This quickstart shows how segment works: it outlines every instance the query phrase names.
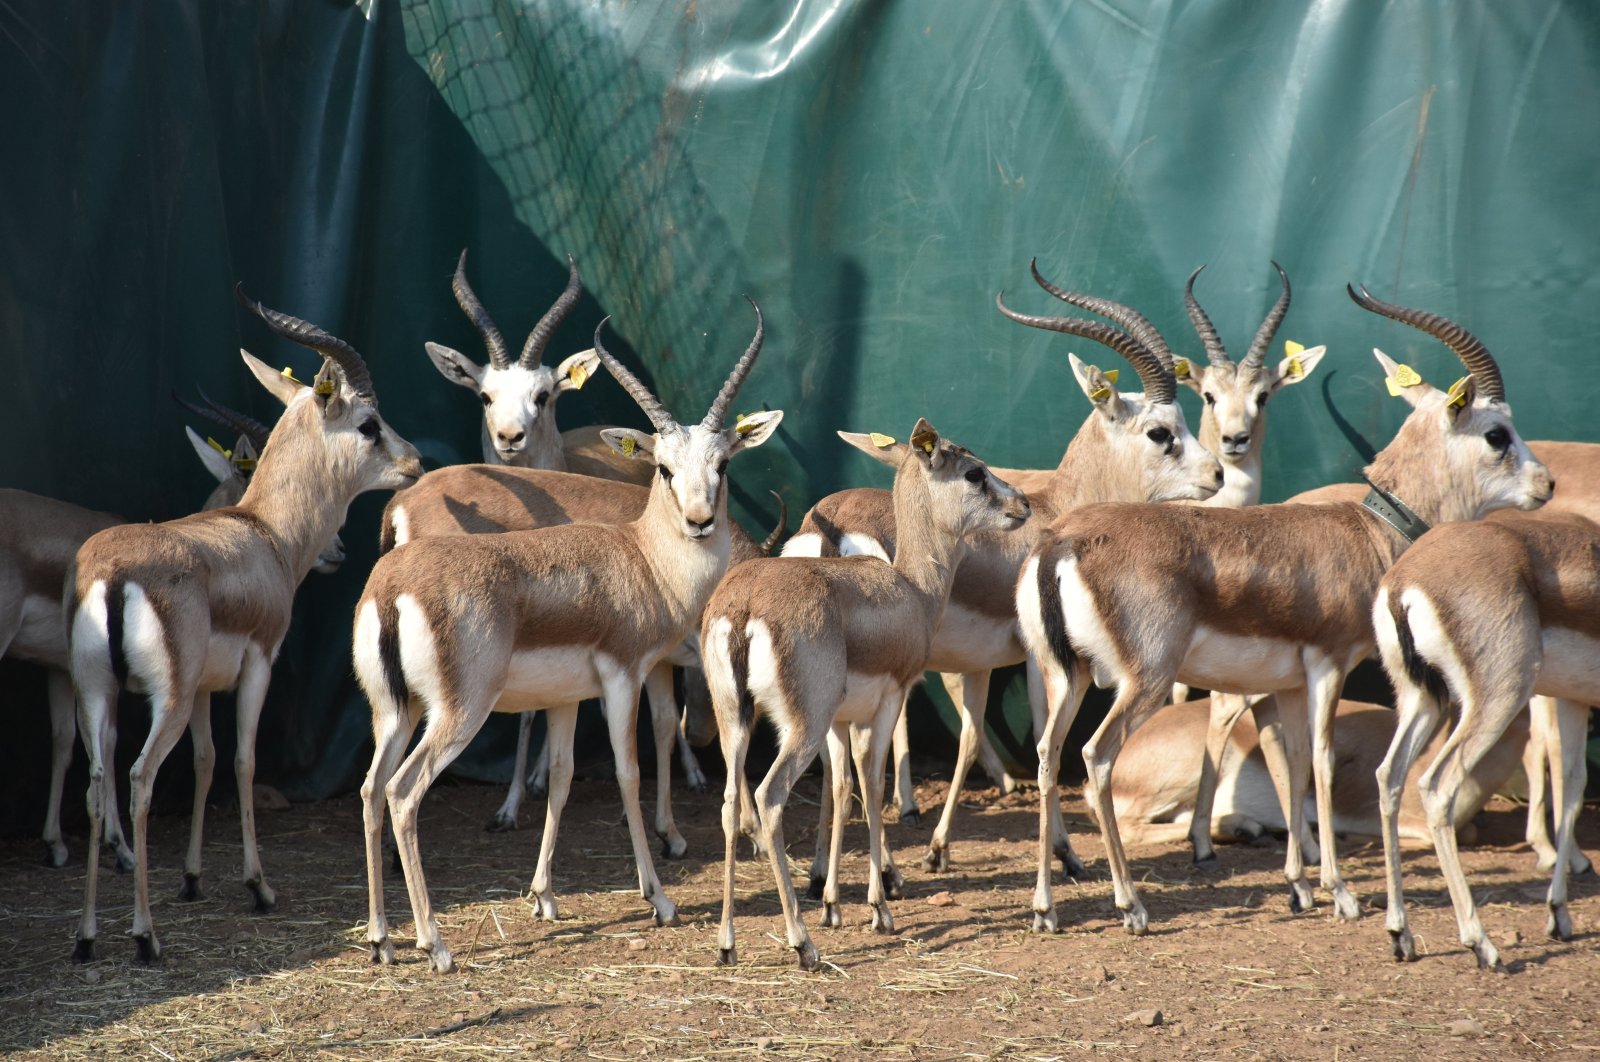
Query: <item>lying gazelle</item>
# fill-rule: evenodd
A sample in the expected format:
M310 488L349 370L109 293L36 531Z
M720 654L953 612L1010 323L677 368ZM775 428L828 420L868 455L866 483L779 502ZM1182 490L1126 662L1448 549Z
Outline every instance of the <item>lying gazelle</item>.
M97 849L104 810L101 798L108 763L106 741L119 687L140 690L151 698L151 734L130 771L136 906L131 931L140 962L154 961L161 954L150 916L146 827L154 776L186 726L194 722L196 747L209 746L208 693L236 688L238 745L235 762L243 832L243 877L260 911L272 908L276 898L264 880L256 845L253 809L254 742L272 664L289 624L294 591L338 529L354 496L368 489L398 489L422 475L418 453L380 418L368 366L350 345L301 320L239 297L274 333L315 350L326 360L312 387L306 387L245 357L261 383L287 405L239 505L163 523L115 526L90 538L79 551L65 591L72 675L80 701L80 723L90 762L90 851ZM97 860L90 860L74 959L91 959L96 933ZM198 863L186 864L186 893L197 888ZM194 836L203 810L203 799L196 801Z
M479 464L448 466L427 473L416 485L395 495L384 510L379 553L421 538L471 534L492 534L566 524L627 524L637 519L646 507L651 491L643 486L557 472ZM669 859L683 855L688 846L674 824L671 809L670 758L675 741L691 789L703 790L707 783L690 745L714 740L714 724L698 667L686 672L687 691L682 734L673 692L672 663L664 661L648 673L644 687L650 704L657 760L657 794L655 828ZM530 786L520 784L530 725L518 726L518 765L506 798L491 821L490 829L514 829L522 797L536 780L541 788L547 783L548 757L542 753L529 776ZM786 509L779 497L780 514L774 532L761 544L751 539L737 523L730 522L730 566L770 553L786 521ZM697 659L697 652L690 646L682 658ZM524 725L532 720L533 712L520 713Z
M1210 710L1208 699L1167 704L1134 732L1123 747L1112 772L1112 799L1124 844L1169 844L1189 838ZM1340 765L1333 791L1336 833L1376 838L1383 835L1374 773L1395 733L1397 713L1389 708L1340 699L1333 734L1335 758ZM1244 715L1225 744L1218 775L1212 833L1213 839L1254 841L1268 831L1282 833L1288 828L1277 786L1265 761L1253 715ZM1527 745L1528 731L1525 718L1519 718L1474 770L1454 809L1453 826L1464 841L1472 841L1472 818L1512 776ZM1415 783L1420 766L1407 775L1398 821L1399 836L1431 845L1432 839ZM1438 735L1432 748L1443 746L1443 735ZM1315 807L1307 807L1310 819L1315 822Z
M1039 317L1013 312L997 297L999 311L1022 324L1094 340L1118 352L1136 368L1144 393L1119 392L1111 374L1069 355L1072 371L1094 409L1075 435L1056 470L1046 471L1000 469L996 473L1025 492L1038 517L1016 534L979 534L969 541L931 651L928 667L941 673L962 721L959 751L946 802L925 861L931 870L949 867L949 838L961 789L983 737L991 670L1025 660L1011 594L1019 568L1040 534L1061 514L1088 501L1204 500L1221 485L1223 473L1216 459L1193 439L1178 403L1167 345L1151 324L1127 306L1056 287L1039 273L1035 261L1030 270L1042 288L1070 304L1110 317L1129 330L1076 317ZM821 555L824 545L845 554L864 553L888 559L896 550L896 528L890 491L856 488L831 495L812 509L784 556ZM1057 806L1055 810L1055 850L1071 874L1082 873L1082 864L1073 853ZM811 894L819 896L824 872L823 831L819 829L818 856L811 880ZM844 438L870 454L874 449L863 437ZM902 819L916 806L907 793L902 794ZM828 816L829 787L824 786L822 816ZM1030 697L1039 689L1030 668ZM909 766L897 772L908 783Z
M580 699L602 697L643 897L652 905L657 924L674 924L678 915L654 871L638 804L639 773L634 738L640 685L655 666L681 646L729 562L726 472L731 456L764 443L781 422L782 412L759 412L723 428L732 401L754 364L764 337L758 308L756 334L699 425L682 427L639 380L594 341L597 355L648 416L657 434L608 427L603 435L623 456L647 455L658 469L646 508L632 523L603 528L572 524L502 534L414 540L379 559L356 610L354 648L357 675L372 704L376 753L362 788L370 907L367 935L373 962L394 962L383 905L381 841L385 800L390 808L421 949L429 953L433 971L448 972L455 966L434 919L418 850L417 818L421 800L434 779L464 749L491 712L545 710L551 766L547 815L532 892L542 918L557 916L549 868L571 777L573 724ZM425 711L430 723L415 749L406 756L407 743Z
M1164 702L1174 680L1232 693L1278 693L1254 707L1264 731L1281 717L1288 771L1290 825L1286 866L1295 911L1313 904L1300 846L1305 719L1311 724L1322 876L1341 919L1357 918L1360 909L1338 874L1331 799L1333 709L1347 673L1372 650L1371 604L1383 573L1427 523L1479 517L1495 508L1537 508L1553 491L1551 477L1514 431L1497 365L1482 343L1443 317L1386 303L1350 289L1358 305L1432 334L1451 346L1471 374L1447 393L1424 385L1416 372L1375 351L1393 390L1415 408L1366 472L1374 490L1363 504L1261 506L1235 510L1177 506L1090 505L1062 518L1029 557L1018 585L1017 602L1024 639L1044 674L1050 716L1039 746L1042 809L1054 801L1059 750L1089 681L1118 688L1111 710L1084 750L1088 798L1095 804L1125 928L1139 935L1149 920L1130 877L1112 806L1111 770L1127 737ZM1042 815L1034 929L1054 931L1057 923L1050 882L1049 821Z
M1567 893L1568 869L1574 858L1574 828L1586 780L1585 748L1590 704L1600 703L1600 525L1575 514L1543 513L1518 519L1444 526L1426 533L1394 566L1382 582L1371 612L1384 665L1397 690L1400 719L1387 756L1377 772L1384 823L1388 908L1386 922L1396 960L1416 958L1404 907L1395 821L1396 790L1450 698L1459 704L1459 716L1443 748L1423 773L1419 784L1438 856L1456 914L1462 943L1473 951L1481 968L1500 968L1499 953L1483 930L1449 823L1465 779L1536 694L1555 718L1540 720L1550 745L1557 850L1548 898L1547 934L1565 942L1573 933Z
M755 793L761 844L770 857L784 912L788 940L803 969L814 969L820 960L800 918L783 838L783 809L795 781L828 742L834 809L822 924L842 925L838 879L843 832L851 796L850 743L862 785L869 838L868 898L874 931L894 931L885 895L881 816L884 761L891 732L908 689L924 672L967 534L1013 531L1030 516L1028 500L967 451L943 440L926 420L918 420L907 445L879 436L874 439L881 460L898 467L893 494L898 544L892 567L868 557L814 558L784 557L752 561L729 573L706 607L701 633L702 653L727 769L722 819L725 837L725 890L719 944L721 964L735 962L733 908L742 780L755 714L764 713L778 730L778 756Z

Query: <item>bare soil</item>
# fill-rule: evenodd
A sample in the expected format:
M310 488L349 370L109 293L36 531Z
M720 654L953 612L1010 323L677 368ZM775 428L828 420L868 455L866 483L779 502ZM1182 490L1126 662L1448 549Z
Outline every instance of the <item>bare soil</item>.
M1064 932L1045 939L1028 933L1037 819L1036 794L973 790L958 828L953 871L936 877L920 867L930 826L890 825L891 840L908 882L891 937L867 929L864 829L857 823L847 840L845 929L811 931L826 961L821 973L801 974L785 944L769 865L740 855L738 967L715 966L721 870L720 796L684 793L677 808L691 856L659 866L684 924L656 930L637 891L614 784L599 777L575 784L558 854L561 921L541 924L524 897L536 855L535 809L525 806L523 831L505 836L482 831L501 794L491 786L442 786L429 796L422 821L424 862L459 973L433 977L420 953L403 948L397 967L371 966L361 934L367 907L357 797L260 814L264 864L281 901L275 914L252 915L239 875L236 816L212 809L205 899L177 902L186 820L175 816L154 821L152 886L164 964L139 968L127 937L132 879L102 872L100 960L81 967L68 962L82 890L82 836L67 870L43 868L36 840L0 841L0 1049L52 1057L392 1057L424 1054L702 1058L764 1053L775 1057L1056 1058L1096 1053L1155 1058L1505 1058L1600 1050L1600 890L1592 879L1575 881L1573 942L1545 938L1544 882L1521 843L1521 809L1498 801L1486 812L1466 865L1510 974L1482 973L1457 943L1454 922L1432 854L1413 851L1406 865L1421 961L1394 964L1382 923L1381 847L1352 841L1344 849L1349 883L1368 905L1359 924L1336 924L1325 901L1314 914L1290 915L1281 876L1282 844L1223 846L1218 870L1196 870L1185 847L1134 849L1153 926L1145 938L1126 936L1117 919L1098 841L1076 793L1065 805L1091 880L1056 886ZM816 808L798 800L789 811L788 843L801 883L809 864ZM387 903L398 944L411 940L404 885L389 873ZM942 781L918 788L926 823L945 793ZM1591 853L1600 841L1591 818L1579 835ZM815 927L820 905L805 900L807 924Z

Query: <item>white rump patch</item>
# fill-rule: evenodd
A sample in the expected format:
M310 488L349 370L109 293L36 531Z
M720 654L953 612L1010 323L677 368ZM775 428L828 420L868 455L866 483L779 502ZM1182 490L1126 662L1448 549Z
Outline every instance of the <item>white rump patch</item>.
M872 536L856 532L846 532L841 537L839 544L840 556L868 556L877 558L887 563L893 563L883 545Z
M1057 562L1056 575L1059 584L1064 618L1071 643L1088 660L1095 685L1105 688L1116 684L1127 669L1117 650L1091 591L1083 581L1075 557L1067 557ZM1033 581L1036 592L1037 579Z
M403 505L396 504L391 512L391 523L394 545L398 547L409 542L411 535L409 529L409 518Z
M396 599L395 604L398 615L397 627L400 658L410 692L424 700L431 714L441 702L445 691L445 678L440 674L434 634L421 607L413 595L401 594ZM377 658L375 629L374 634L373 657ZM380 662L378 674L382 674Z
M824 541L823 536L815 532L808 532L791 537L782 547L780 551L780 557L821 557Z
M389 693L378 648L380 629L378 605L375 600L368 600L358 607L354 628L352 654L358 679L374 708L378 707L376 697L382 696L387 704Z
M1402 592L1400 600L1402 611L1412 635L1415 648L1425 661L1442 673L1452 693L1468 689L1467 676L1456 649L1439 617L1437 610L1422 590L1411 586Z
M82 598L74 618L70 638L70 665L74 680L84 694L105 690L112 683L107 630L106 583L96 580Z

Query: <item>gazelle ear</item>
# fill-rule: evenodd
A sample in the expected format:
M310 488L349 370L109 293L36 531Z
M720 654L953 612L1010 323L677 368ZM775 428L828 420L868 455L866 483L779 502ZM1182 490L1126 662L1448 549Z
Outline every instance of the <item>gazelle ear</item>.
M254 471L258 462L259 454L250 438L246 435L241 434L236 441L230 463L237 474L243 478L248 478Z
M232 479L235 474L233 466L228 456L220 449L220 443L216 446L202 437L191 428L185 426L185 432L197 456L202 464L218 483L225 483Z
M913 429L910 441L912 453L927 461L931 469L939 469L945 463L946 451L938 431L924 418L920 418Z
M602 429L599 433L601 438L617 453L627 458L653 457L655 436L633 429L611 427Z
M874 432L866 434L842 431L838 431L837 435L848 444L873 458L897 470L909 451L908 445L889 436Z
M451 382L478 393L484 368L452 348L430 341L425 343L425 351L442 376Z
M729 455L761 445L771 437L781 422L784 414L780 409L772 411L762 411L737 417L734 426L726 432L732 437L733 444Z
M1097 366L1084 364L1075 354L1069 354L1069 361L1080 387L1099 412L1114 420L1122 413L1123 404L1116 386L1116 370L1104 371Z
M288 406L306 385L288 374L287 368L280 372L241 348L240 353L248 369L261 385L284 405Z
M582 388L589 378L594 376L600 365L599 357L592 348L570 356L562 361L556 371L557 378L556 393Z
M1173 368L1174 376L1177 382L1187 387L1197 394L1203 394L1203 388L1198 378L1198 373L1192 360L1184 357L1174 356L1173 361Z
M1420 406L1427 397L1436 393L1436 389L1425 382L1419 374L1409 366L1396 362L1378 349L1374 347L1373 354L1383 368L1386 376L1386 385L1391 395L1402 398L1414 408Z
M1312 373L1326 352L1325 344L1307 349L1302 349L1289 354L1278 364L1278 388L1302 382Z
M1447 419L1453 423L1463 415L1471 410L1477 396L1478 389L1475 377L1470 374L1456 381L1446 392L1445 411Z
M317 402L321 405L325 418L336 418L344 412L345 407L343 374L332 359L325 359L322 369L318 373L312 385L312 392Z

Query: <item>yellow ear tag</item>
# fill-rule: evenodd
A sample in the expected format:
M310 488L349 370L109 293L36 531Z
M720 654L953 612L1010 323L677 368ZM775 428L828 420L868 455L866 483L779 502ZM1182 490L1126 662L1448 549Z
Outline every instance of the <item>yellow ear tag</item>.
M224 447L213 438L209 437L205 438L208 445L226 458L232 459L232 451Z
M1403 389L1417 386L1423 383L1422 377L1410 366L1402 364L1398 366L1394 374L1386 378L1386 385L1391 396L1399 397Z
M332 378L326 378L316 383L312 391L317 395L323 397L329 397L333 395L335 390L335 386Z
M873 445L881 449L895 445L897 439L877 432L871 432L869 437Z
M924 439L921 444L921 447L924 452L931 455L934 451L935 447L935 442L931 439Z
M749 414L741 414L736 415L736 420L734 428L736 434L743 436L755 430L756 423L749 421Z
M1284 347L1288 362L1286 368L1286 376L1290 378L1297 378L1303 375L1304 371L1302 363L1298 357L1305 349L1303 344L1290 340L1286 340Z
M1089 395L1092 401L1099 402L1109 398L1112 392L1110 386L1102 385L1095 388ZM1109 382L1114 383L1116 379L1116 370L1102 372L1102 376ZM1089 366L1089 368L1098 370L1098 366Z
M292 367L286 366L281 373L282 376L294 383L303 384L293 373Z
M1468 377L1462 377L1452 384L1448 390L1446 404L1447 408L1465 407L1467 401L1466 388Z
M929 455L933 454L936 446L937 435L931 431L912 435L911 444Z
M579 363L574 363L569 372L569 379L572 385L576 389L581 389L585 384L588 378L588 371L581 362Z
M1175 377L1181 379L1188 378L1191 374L1191 366L1189 361L1185 358L1178 357L1173 359L1173 372Z
M242 457L233 461L234 466L242 473L250 473L255 470L257 462L253 459Z
M624 455L631 458L634 454L638 446L637 442L632 436L624 435L620 441L621 450Z
M1120 370L1116 369L1102 371L1105 379L1114 384L1118 382Z

